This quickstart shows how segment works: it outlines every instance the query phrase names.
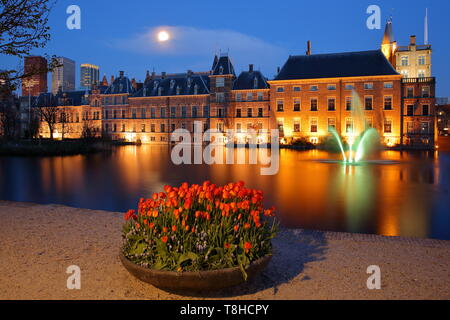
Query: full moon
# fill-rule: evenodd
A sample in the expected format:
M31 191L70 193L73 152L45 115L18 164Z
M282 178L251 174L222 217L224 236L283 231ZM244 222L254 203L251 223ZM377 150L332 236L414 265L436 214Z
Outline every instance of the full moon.
M163 42L168 41L170 37L169 33L165 31L160 31L157 36L158 36L158 41Z

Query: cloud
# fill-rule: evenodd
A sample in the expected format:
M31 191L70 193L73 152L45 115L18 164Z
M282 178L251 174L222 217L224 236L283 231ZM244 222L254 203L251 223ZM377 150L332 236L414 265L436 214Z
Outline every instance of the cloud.
M136 35L128 39L118 39L114 41L113 46L118 49L126 50L132 52L142 55L172 57L177 60L184 58L206 58L209 65L214 53L227 52L238 65L245 65L252 63L265 69L268 68L275 69L274 65L281 65L287 57L287 50L281 47L263 40L259 38L231 30L217 29L203 29L186 26L157 26L149 29L145 32ZM170 40L165 42L159 42L157 37L158 33L163 30L170 34Z

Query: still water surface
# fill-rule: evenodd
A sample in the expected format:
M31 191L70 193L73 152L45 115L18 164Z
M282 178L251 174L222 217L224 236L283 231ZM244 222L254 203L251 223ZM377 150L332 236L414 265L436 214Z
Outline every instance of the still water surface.
M120 211L135 208L139 198L150 196L153 192L160 191L165 184L176 185L186 181L190 183L200 183L206 179L218 184L242 180L250 187L262 189L265 195L267 206L275 205L280 219L284 225L311 229L420 237L425 238L450 239L450 153L442 152L421 153L415 152L383 151L371 157L386 162L347 167L339 163L324 161L338 159L339 155L317 150L305 151L280 150L280 168L278 174L273 176L260 176L260 165L187 165L177 166L171 163L169 147L144 145L119 147L111 153L82 156L29 158L0 157L0 199L41 203L57 203L76 207Z

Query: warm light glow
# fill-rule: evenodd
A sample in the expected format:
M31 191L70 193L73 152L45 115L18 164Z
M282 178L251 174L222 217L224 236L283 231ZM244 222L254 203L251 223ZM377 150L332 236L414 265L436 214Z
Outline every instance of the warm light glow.
M160 31L158 34L158 41L160 42L164 42L169 40L170 38L170 36L168 32L166 31Z

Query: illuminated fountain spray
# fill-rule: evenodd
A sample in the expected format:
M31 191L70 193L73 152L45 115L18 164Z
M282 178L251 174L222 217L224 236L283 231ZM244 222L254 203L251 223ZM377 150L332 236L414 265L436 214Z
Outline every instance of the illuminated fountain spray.
M337 142L342 155L343 162L347 164L357 164L363 159L370 146L377 142L379 138L377 131L373 128L366 128L366 122L364 113L361 102L357 94L353 89L352 96L352 111L351 111L353 122L352 130L347 134L348 153L346 153L343 141L339 134L334 128L330 128L331 133Z

